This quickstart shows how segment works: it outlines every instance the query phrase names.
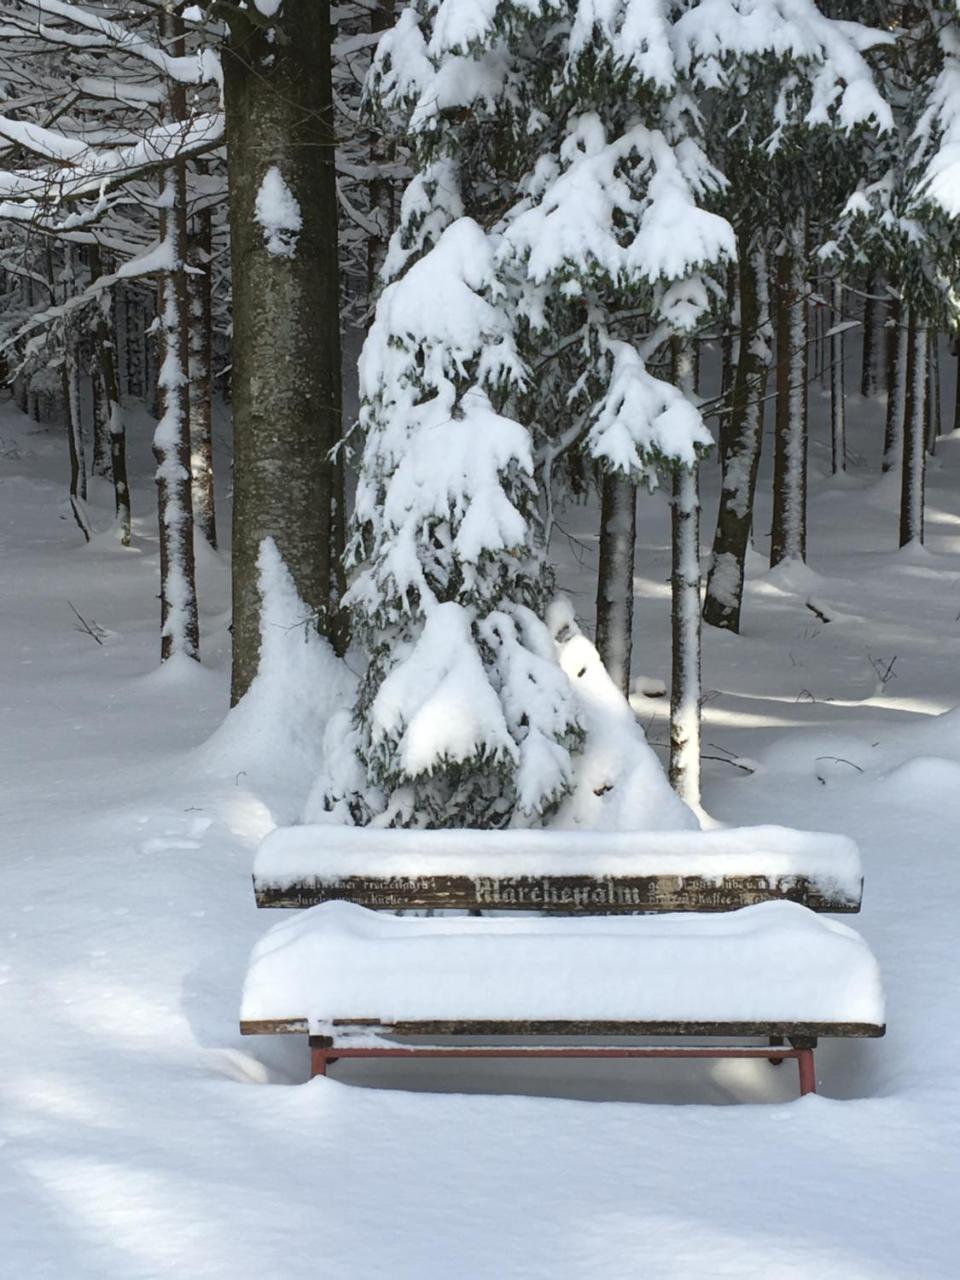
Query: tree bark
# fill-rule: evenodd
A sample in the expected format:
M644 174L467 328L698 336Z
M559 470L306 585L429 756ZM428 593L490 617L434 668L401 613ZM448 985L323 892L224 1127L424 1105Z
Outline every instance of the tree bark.
M871 270L867 276L865 286L866 296L863 303L863 336L860 393L864 398L877 395L877 367L881 333L880 306L876 299L879 282L877 274Z
M100 299L94 339L110 460L110 473L113 484L117 527L122 545L129 546L131 538L131 510L126 458L126 439L120 387L117 349L110 296L105 295ZM91 273L95 280L103 273L99 247L93 247L90 252Z
M210 209L205 207L196 213L189 245L190 264L195 270L188 275L190 314L190 416L192 495L195 526L213 549L217 547L212 429L211 342L212 307L211 284L212 233Z
M935 454L937 441L942 432L942 410L940 380L939 345L939 334L934 328L928 331L928 372L927 397L928 403L926 448L931 455Z
M739 633L746 552L749 543L762 435L763 399L768 363L761 335L760 295L766 270L764 250L747 235L739 235L740 352L733 389L732 410L720 426L723 449L723 475L720 505L702 617L705 623Z
M777 271L776 380L777 397L776 402L773 515L770 559L771 567L786 559L804 560L806 551L807 432L805 385L806 375L806 310L803 265L803 235L795 225L787 231Z
M899 541L901 547L915 542L922 544L924 540L925 430L927 331L918 324L914 308L910 308L907 327L908 338L907 349L905 407L901 480L900 527Z
M832 471L836 474L846 471L846 434L844 372L844 337L842 332L832 334L830 341L830 358ZM843 286L838 278L832 282L832 329L841 324L843 315Z
M381 166L393 160L395 149L391 143L385 143L379 132L374 130L370 139L370 160L374 175L368 185L370 213L378 228L378 234L369 236L367 242L367 310L371 320L379 288L380 272L385 258L387 246L396 224L393 183L380 174ZM395 0L381 0L370 12L371 33L383 33L395 24Z
M260 608L256 563L262 539L272 536L321 632L338 640L337 582L342 545L342 514L338 468L329 455L342 433L336 200L328 0L286 0L271 32L239 14L230 17L230 36L224 55L233 274L234 361L233 658L232 700L239 700L256 673L259 655ZM276 167L298 205L302 221L292 257L271 252L254 212L258 193L269 168Z
M195 582L188 384L189 350L188 296L185 267L187 250L186 163L180 159L166 172L161 199L161 236L167 248L167 265L161 277L163 359L157 384L161 411L152 446L157 463L158 509L161 581L161 660L177 656L199 657L199 629ZM179 18L167 12L161 18L161 31L176 54L183 52L183 24ZM186 119L186 104L183 86L171 81L170 94L171 115L177 120Z
M890 326L887 330L886 372L887 399L882 467L884 473L899 465L902 446L906 392L906 374L908 350L908 332L902 313L904 309L899 298L891 298Z
M603 475L602 487L596 615L597 619L596 638L598 652L611 678L624 695L628 695L631 671L634 589L633 584L636 523L636 490L633 481L621 473Z
M674 790L688 805L700 806L701 670L700 569L700 513L698 471L696 465L692 470L676 467L672 475L671 531L671 605L672 661L669 777ZM688 397L693 395L695 374L688 340L677 337L674 341L674 381Z

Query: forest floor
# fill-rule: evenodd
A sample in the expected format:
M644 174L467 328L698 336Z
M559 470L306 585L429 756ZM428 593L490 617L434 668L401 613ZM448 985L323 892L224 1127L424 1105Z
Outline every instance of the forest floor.
M847 475L827 477L823 443L812 450L809 568L768 572L759 551L751 559L742 635L706 635L705 809L724 824L777 823L849 833L861 844L866 874L864 909L856 924L879 955L888 993L888 1036L879 1042L827 1044L817 1056L822 1094L797 1101L795 1071L762 1063L356 1063L301 1088L307 1053L297 1038L248 1042L237 1033L238 995L250 946L270 922L254 910L249 874L254 846L271 827L296 817L307 783L302 769L253 750L249 766L205 744L226 710L228 598L226 561L205 551L200 567L205 667L157 667L158 572L146 418L134 419L136 540L124 551L107 532L85 547L63 501L67 461L62 431L29 423L5 402L0 411L0 1021L0 1272L18 1280L292 1280L330 1273L352 1280L418 1280L585 1277L663 1279L956 1280L960 1165L960 1008L955 977L960 918L960 711L960 531L960 438L943 438L929 470L927 549L897 551L897 481L877 476L882 410L857 405ZM635 673L669 679L668 518L663 498L640 501ZM562 582L589 624L596 512L568 509L557 555ZM638 697L636 707L654 743L665 740L665 699ZM705 472L705 537L711 536L717 478L711 465ZM96 482L93 519L106 528L108 491Z

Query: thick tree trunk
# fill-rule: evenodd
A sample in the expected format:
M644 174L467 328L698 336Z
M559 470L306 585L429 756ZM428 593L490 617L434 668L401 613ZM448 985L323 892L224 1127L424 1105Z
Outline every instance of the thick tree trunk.
M830 379L831 393L831 424L832 470L834 474L846 471L846 434L844 374L844 336L842 332L832 334L830 342L831 375ZM832 282L832 317L831 330L839 326L843 319L843 287L838 278Z
M768 362L761 334L760 296L764 293L766 265L763 249L742 235L739 239L740 352L733 389L732 412L722 421L721 438L723 445L723 477L719 511L702 617L707 624L739 632L746 553L750 536L762 435L763 401Z
M672 567L671 584L672 671L671 688L670 782L677 794L690 805L698 807L700 798L701 676L700 562L700 516L698 468L675 469L672 476L671 533ZM689 397L694 394L694 371L689 343L686 339L674 338L674 381Z
M807 431L805 386L806 374L806 310L803 265L803 238L798 228L788 229L783 252L778 260L777 281L776 373L776 407L773 512L770 560L771 566L790 559L805 560L806 547Z
M210 209L202 209L196 215L189 247L190 265L195 269L188 277L190 312L190 415L192 494L195 525L211 547L217 547L215 507L212 427L211 349L212 300L211 295L211 268L212 242Z
M900 526L899 542L901 546L924 541L925 422L926 394L927 333L917 322L915 310L910 307L907 327L908 345L905 382L906 386L901 483Z
M906 375L908 348L908 333L903 314L904 308L898 298L891 298L889 326L887 330L886 365L886 378L887 396L882 471L887 472L899 465L902 445L906 392Z
M99 309L94 337L98 376L107 431L107 442L110 459L110 473L113 483L117 527L122 545L129 546L131 537L131 510L126 458L126 439L120 387L117 345L114 338L113 311L109 295L99 299ZM98 248L93 248L90 254L91 273L95 280L102 274L102 265Z
M596 635L597 649L607 671L616 685L626 696L629 692L631 668L634 586L633 582L636 523L636 489L632 480L620 473L604 474L602 492L596 613L597 619Z
M256 563L262 539L273 536L303 599L323 633L337 637L337 565L342 552L342 516L338 469L329 453L342 434L336 201L330 65L329 0L285 0L273 34L239 15L230 19L231 31L224 58L233 271L234 359L233 664L232 697L235 702L247 689L258 666L260 617ZM276 251L254 213L266 172L274 168L298 205L301 223L286 252Z

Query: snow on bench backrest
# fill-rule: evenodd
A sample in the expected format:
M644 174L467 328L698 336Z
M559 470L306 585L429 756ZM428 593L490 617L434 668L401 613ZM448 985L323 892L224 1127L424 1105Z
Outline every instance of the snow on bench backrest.
M862 873L857 846L848 837L769 826L699 831L611 833L558 831L388 830L317 825L276 829L259 847L254 866L254 890L260 907L306 907L326 901L347 900L373 909L471 908L594 914L647 911L723 911L774 899L791 899L818 911L855 912L861 907Z

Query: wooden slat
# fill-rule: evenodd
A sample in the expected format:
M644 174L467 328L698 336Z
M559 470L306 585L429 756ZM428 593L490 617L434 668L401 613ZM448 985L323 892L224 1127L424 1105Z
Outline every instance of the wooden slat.
M268 908L305 908L327 901L346 900L375 910L453 909L522 910L559 914L621 914L668 911L727 911L769 900L791 900L819 912L852 913L860 910L860 893L853 897L828 889L805 876L783 876L773 879L759 875L711 879L696 875L591 877L590 875L535 877L401 876L352 876L331 880L311 879L283 884L254 882L257 906Z
M885 1025L851 1022L773 1021L742 1022L676 1021L656 1022L616 1021L499 1021L413 1020L384 1023L374 1019L334 1019L331 1025L346 1035L351 1030L393 1037L438 1036L509 1037L514 1039L538 1036L595 1037L621 1036L716 1037L782 1036L788 1039L830 1037L876 1038L885 1035ZM241 1021L240 1030L243 1035L309 1033L309 1023L304 1017L272 1020Z

